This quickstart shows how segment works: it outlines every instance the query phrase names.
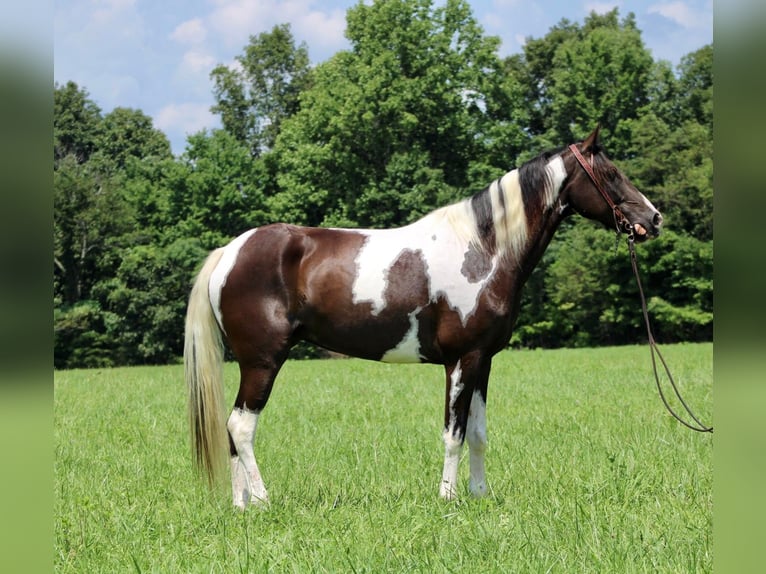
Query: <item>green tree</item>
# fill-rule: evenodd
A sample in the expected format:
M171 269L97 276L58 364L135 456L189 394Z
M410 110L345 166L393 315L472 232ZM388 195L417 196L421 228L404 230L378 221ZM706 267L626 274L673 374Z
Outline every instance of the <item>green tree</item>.
M236 57L237 67L219 65L210 73L214 83L214 94L216 102L211 111L220 115L225 130L250 149L253 155L257 156L272 148L284 120L297 112L300 107L300 95L311 83L311 72L306 44L296 47L289 25L282 24L251 38L242 55Z
M153 157L162 159L172 157L170 144L164 133L153 127L152 119L139 110L117 107L102 118L100 133L97 139L98 158L103 163L107 163L101 169L110 169L123 170L131 157L141 160Z
M465 1L451 0L436 8L430 0L398 1L359 4L348 11L346 32L352 50L341 52L315 70L313 87L302 94L302 109L285 123L275 146L276 161L280 166L278 181L280 192L270 201L276 214L304 223L321 224L395 225L406 222L444 202L458 197L475 184L471 177L487 175L487 161L482 157L487 140L503 134L499 129L492 130L491 119L499 119L502 103L508 102L497 92L513 82L496 84L502 66L496 54L498 39L484 36ZM417 202L400 197L408 190L416 190ZM308 209L298 214L295 209L299 198ZM504 110L505 118L511 117L512 110Z
M271 218L266 211L264 190L266 178L262 162L253 160L248 148L224 130L216 130L210 133L200 133L189 137L186 150L179 161L185 166L181 177L173 178L170 194L170 216L185 237L207 237L204 243L212 247L228 240L250 228L268 222Z
M639 109L638 117L621 120L619 130L621 139L627 142L622 166L634 181L665 215L667 228L689 234L703 241L712 239L713 229L713 137L712 44L686 56L679 67L679 77L669 75L667 64L660 63L648 88L650 100Z
M646 86L653 69L651 54L644 45L632 12L620 22L618 8L604 14L591 13L581 25L564 19L550 30L543 38L527 40L522 58L512 64L519 72L524 94L529 101L529 130L536 138L537 147L552 147L577 140L589 132L597 122L601 124L603 137L610 142L610 151L613 157L619 158L623 156L622 140L611 137L622 120L636 117L637 111L647 100ZM526 153L522 159L530 159Z
M688 121L693 121L698 124L709 128L712 137L713 115L713 45L709 44L683 57L679 69L680 108L684 111L682 118Z
M76 83L69 81L64 86L54 85L54 120L53 127L54 169L58 167L59 162L64 158L71 155L80 163L86 162L97 148L101 129L101 109L89 98L87 90L79 88Z
M158 364L174 362L182 354L185 310L194 271L207 252L195 237L175 241L164 247L153 245L139 245L123 249L120 265L113 277L104 280L94 288L94 296L107 314L106 332L113 343L112 357L115 364Z
M80 164L73 154L62 159L54 173L54 292L64 304L73 304L89 297L91 287L103 274L107 273L114 261L114 251L120 236L131 228L131 219L114 180L93 170L89 163Z
M651 54L644 46L632 13L619 24L617 8L602 17L594 14L587 19L578 38L563 42L556 51L554 58L554 69L552 73L550 127L562 142L574 141L589 131L599 121L606 132L606 137L615 130L619 121L635 117L637 111L646 101L646 84L652 64ZM614 157L620 157L619 141L614 141L610 147Z

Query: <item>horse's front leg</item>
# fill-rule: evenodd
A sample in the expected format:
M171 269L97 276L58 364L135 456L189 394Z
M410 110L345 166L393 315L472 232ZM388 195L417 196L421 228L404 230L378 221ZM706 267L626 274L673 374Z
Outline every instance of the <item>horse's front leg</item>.
M445 447L445 457L439 495L448 500L455 499L457 492L458 468L464 440L468 437L471 459L471 474L470 489L474 495L482 495L487 491L484 476L484 454L486 440L484 399L486 392L490 361L477 354L463 356L453 365L446 365L446 380L445 417L443 436Z
M475 388L470 405L467 423L466 437L469 445L470 461L470 478L469 487L472 494L478 497L485 496L487 489L485 475L484 457L487 443L486 424L486 383L483 388Z

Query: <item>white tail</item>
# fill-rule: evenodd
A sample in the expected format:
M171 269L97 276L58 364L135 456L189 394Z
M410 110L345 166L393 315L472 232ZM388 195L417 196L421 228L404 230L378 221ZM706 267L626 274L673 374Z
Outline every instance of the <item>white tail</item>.
M209 255L196 279L190 295L186 317L184 352L185 377L188 390L188 411L191 435L192 454L196 468L205 474L211 486L223 478L228 449L228 442L225 421L223 386L223 345L220 331L209 300L208 287L210 277L221 257L224 249L217 249Z

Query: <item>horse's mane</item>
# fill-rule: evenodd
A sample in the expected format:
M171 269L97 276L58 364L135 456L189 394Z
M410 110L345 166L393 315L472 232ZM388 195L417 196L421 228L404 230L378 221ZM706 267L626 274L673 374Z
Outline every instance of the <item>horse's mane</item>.
M445 218L456 233L469 243L487 253L515 254L526 243L527 220L538 215L555 201L550 161L566 149L562 148L546 151L496 180L482 190L470 197L437 210L431 215Z
M562 147L543 152L536 157L523 164L519 169L519 180L521 188L523 200L528 213L532 210L537 208L541 208L543 204L549 203L550 198L548 197L552 192L552 182L550 178L550 172L547 168L549 161L554 157L558 155L567 148Z

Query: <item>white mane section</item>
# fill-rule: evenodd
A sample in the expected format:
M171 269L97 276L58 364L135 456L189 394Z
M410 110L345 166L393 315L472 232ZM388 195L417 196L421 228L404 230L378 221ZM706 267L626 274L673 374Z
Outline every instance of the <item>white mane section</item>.
M494 224L497 247L499 252L503 253L507 252L514 256L520 254L527 241L527 222L521 190L518 170L514 170L505 174L498 182L494 182L490 187L490 193L494 218Z
M560 155L555 155L548 163L546 167L547 177L547 183L545 187L545 206L549 208L556 202L563 183L567 176L567 173L562 159Z
M519 170L515 169L507 173L499 180L492 183L489 189L494 219L494 227L498 253L507 253L513 256L519 256L527 242L527 219L519 177ZM546 183L543 192L543 203L545 208L550 208L556 202L562 185L567 176L562 158L558 154L548 162L545 168L546 174Z

